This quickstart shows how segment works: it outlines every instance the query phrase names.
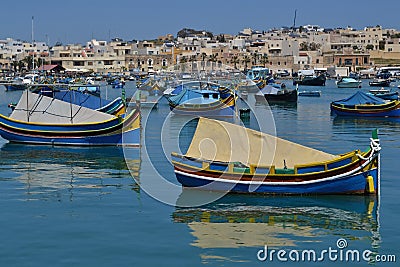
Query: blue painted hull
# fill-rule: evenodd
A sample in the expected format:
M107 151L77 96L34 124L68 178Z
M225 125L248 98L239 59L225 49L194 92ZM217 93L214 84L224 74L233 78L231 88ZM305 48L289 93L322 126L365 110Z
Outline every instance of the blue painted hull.
M7 85L3 85L6 87L6 91L10 91L23 90L27 89L27 85L25 84L17 84L15 85L9 84Z
M176 176L179 182L185 187L200 187L205 190L220 191L227 191L239 193L253 193L276 194L351 194L364 192L367 186L366 178L367 174L373 176L375 188L378 188L378 171L376 168L365 173L361 173L327 181L316 181L312 183L284 185L271 185L266 182L259 185L240 183L234 183L212 180L205 178L195 177L178 173L176 171Z
M20 128L7 124L7 121L4 122L0 121L0 136L11 142L22 143L40 144L59 145L73 145L96 146L116 145L139 146L140 142L140 113L136 111L127 116L124 120L113 126L94 130L71 131L68 127L61 128L61 131L54 131L44 130L44 128L33 130L30 128ZM5 116L0 116L3 120Z
M179 115L188 115L192 116L209 117L233 117L234 115L234 111L233 107L226 107L221 109L207 110L203 110L183 109L179 109L170 107L171 111Z
M80 131L95 130L102 129L114 126L120 122L119 118L112 119L108 121L98 123L76 124L60 125L54 124L50 124L28 123L20 121L10 119L2 115L0 117L0 125L3 124L12 127L16 128L33 130L38 131L53 131L57 132L74 131Z
M332 108L331 107L331 111L332 115L343 116L347 116L366 117L400 117L400 109L398 109L387 111L365 113L359 112L348 112L339 110Z
M124 145L129 146L140 146L140 127L123 133L117 132L113 134L107 135L97 135L90 136L72 137L42 136L40 134L36 135L29 135L6 131L0 129L0 136L7 140L11 142L18 143L38 144L59 145L84 146L120 146Z

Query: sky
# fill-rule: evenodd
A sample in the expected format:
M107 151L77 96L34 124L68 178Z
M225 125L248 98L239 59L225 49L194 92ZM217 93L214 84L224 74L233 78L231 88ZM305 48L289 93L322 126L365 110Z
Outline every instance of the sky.
M192 28L198 30L206 30L218 34L222 33L235 34L245 28L250 28L261 31L284 26L292 26L295 10L297 10L296 26L312 24L327 28L345 27L350 26L359 30L367 26L380 25L385 28L400 29L400 21L399 17L400 1L396 0L377 1L345 0L324 1L308 0L249 0L175 0L164 1L158 0L110 0L106 1L72 0L63 1L45 0L35 1L20 0L18 1L5 1L1 3L2 14L0 18L0 39L4 39L9 37L26 41L32 41L32 15L34 40L45 42L53 46L57 41L66 44L79 43L83 44L92 39L108 41L112 38L118 37L124 40L136 40L155 39L160 36L170 33L176 36L177 32L183 28Z

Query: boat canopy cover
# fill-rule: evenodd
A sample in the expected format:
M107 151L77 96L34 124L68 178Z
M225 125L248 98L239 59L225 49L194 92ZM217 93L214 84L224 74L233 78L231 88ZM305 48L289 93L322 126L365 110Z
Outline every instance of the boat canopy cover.
M274 165L278 168L282 168L285 166L292 169L294 165L331 160L337 157L337 156L304 146L264 133L226 122L204 118L200 118L194 135L188 150L185 156L205 160L227 162L240 162L247 165L252 164L260 166L269 166Z
M65 124L88 123L101 122L115 118L115 116L104 113L63 101L42 95L33 93L26 90L23 93L16 107L10 116L13 119L28 122L28 116L29 118L29 122L55 124Z
M92 109L98 109L103 107L111 103L112 101L104 99L101 98L93 95L84 93L79 91L71 90L67 90L63 91L55 91L54 94L54 98L70 103L70 102L74 104Z
M370 95L367 94L361 91L358 91L353 95L345 99L340 100L332 102L335 104L344 105L352 105L371 104L383 104L386 102L380 98Z

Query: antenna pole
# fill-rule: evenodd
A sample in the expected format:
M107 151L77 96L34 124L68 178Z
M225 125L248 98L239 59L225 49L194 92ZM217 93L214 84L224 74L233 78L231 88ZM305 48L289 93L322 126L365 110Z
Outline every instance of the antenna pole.
M293 30L296 26L296 22L297 12L297 8L295 11L293 25Z

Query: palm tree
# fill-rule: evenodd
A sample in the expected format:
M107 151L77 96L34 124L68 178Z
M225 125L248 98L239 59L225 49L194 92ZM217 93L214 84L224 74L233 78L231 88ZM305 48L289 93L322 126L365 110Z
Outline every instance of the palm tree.
M309 43L304 42L303 41L300 45L300 50L303 51L308 51L308 47L309 49L308 44Z
M269 61L268 60L268 55L267 54L263 54L261 60L261 64L265 65L263 66L266 67L266 63L267 65Z
M255 53L252 54L253 58L253 65L257 65L257 61L259 57L259 54Z
M212 72L213 70L214 65L217 60L217 55L215 54L213 54L209 56L209 61L213 62L212 63Z
M201 54L202 62L202 67L204 72L205 63L204 65L204 62L207 57L207 54L204 52L202 52Z
M230 62L234 64L234 69L237 69L237 63L239 63L238 56L236 55L234 55L231 60Z
M246 55L242 58L244 59L242 60L245 65L245 66L244 70L247 71L247 66L250 61L251 61L248 55Z
M193 73L193 67L194 69L193 65L195 65L192 63L196 61L196 55L191 55L189 59L190 63L191 61L191 68Z

